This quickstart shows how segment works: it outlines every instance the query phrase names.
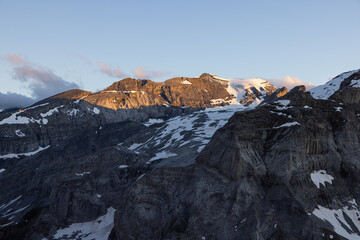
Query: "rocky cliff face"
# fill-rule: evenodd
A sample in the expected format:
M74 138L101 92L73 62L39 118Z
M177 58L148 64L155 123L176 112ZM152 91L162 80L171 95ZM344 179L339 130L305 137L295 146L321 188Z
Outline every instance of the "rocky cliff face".
M78 90L66 92L40 102L35 106L16 112L0 114L0 239L360 239L360 224L357 204L360 200L360 193L358 185L359 167L360 108L358 102L358 71L340 75L332 81L338 83L334 89L330 82L314 91L322 93L322 99L300 87L291 90L277 89L263 80L257 79L246 82L237 80L226 80L207 74L194 78L176 78L160 83L144 80L125 79L95 94ZM198 109L204 107L231 104L238 104L219 108ZM255 108L251 108L265 98L266 102ZM334 90L330 95L329 86Z

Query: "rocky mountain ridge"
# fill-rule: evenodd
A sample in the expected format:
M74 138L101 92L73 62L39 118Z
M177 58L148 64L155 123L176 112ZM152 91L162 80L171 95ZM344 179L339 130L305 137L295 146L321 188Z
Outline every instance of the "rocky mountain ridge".
M116 82L104 90L99 92L93 93L76 89L65 92L43 100L27 108L12 112L6 112L0 115L0 128L3 138L0 138L0 155L19 154L36 151L50 145L55 145L67 138L74 136L89 127L99 127L106 124L117 123L127 121L143 122L153 118L168 118L197 111L202 108L228 105L253 106L257 104L264 98L277 89L266 81L258 79L253 83L250 79L244 84L237 80L236 86L232 87L233 81L222 79L210 74L204 74L195 78L173 78L162 83L149 80L126 79ZM20 137L18 133L25 135Z
M193 78L177 78L165 84L138 80L124 80L114 84L105 90L87 97L91 93L75 90L49 98L19 112L0 114L0 179L2 187L0 191L0 239L360 239L359 214L357 204L360 200L358 185L360 128L358 98L360 90L357 86L360 71L355 71L350 74L342 74L339 87L325 99L317 99L302 87L291 90L275 88L258 78L248 83L226 80L207 74L194 78L201 82L212 84L219 87L220 101L211 103L212 99L200 94L201 87L195 87L188 99L179 92L189 90L180 85L197 85ZM115 109L110 106L113 94L126 100ZM325 92L329 89L330 82L316 90ZM193 104L193 97L198 95L200 104ZM161 92L169 101L164 104ZM231 105L204 109L209 106L227 105ZM153 97L135 99L144 95ZM182 84L186 80L193 84Z
M206 73L194 78L180 77L170 79L163 82L154 82L150 80L127 78L114 83L104 90L94 93L78 90L73 90L63 93L57 95L51 98L80 99L95 105L104 107L115 110L120 109L127 109L138 108L146 106L163 105L195 108L220 106L232 104L245 104L250 105L256 101L259 103L262 98L273 93L277 88L265 80L261 79L249 79L243 80L225 79Z

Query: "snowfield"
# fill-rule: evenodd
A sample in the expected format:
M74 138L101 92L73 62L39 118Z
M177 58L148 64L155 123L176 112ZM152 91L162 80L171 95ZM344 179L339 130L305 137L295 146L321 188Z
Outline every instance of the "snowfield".
M309 91L314 98L319 99L327 99L333 94L340 88L341 82L356 72L360 70L359 69L357 70L351 71L343 73L324 84L313 88ZM354 81L351 83L355 85L352 86L355 87L360 86L358 80Z
M72 224L66 228L60 229L53 235L53 239L72 239L91 240L95 239L98 240L107 240L110 233L113 227L114 223L114 218L115 208L109 207L105 215L101 216L93 221L86 222L82 223L76 223Z
M329 223L333 228L334 232L343 237L350 240L359 240L360 236L358 232L360 228L360 222L357 217L360 216L360 213L357 207L355 200L349 202L350 206L346 206L340 209L330 209L319 205L314 209L312 213L309 213L309 215L313 215L325 222Z

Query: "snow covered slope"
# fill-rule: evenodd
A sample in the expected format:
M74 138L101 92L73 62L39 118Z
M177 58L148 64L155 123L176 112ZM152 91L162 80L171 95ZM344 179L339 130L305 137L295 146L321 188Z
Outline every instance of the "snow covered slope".
M150 128L152 132L150 136L144 136L119 144L119 147L124 147L138 154L143 154L150 153L154 156L149 159L148 164L159 163L161 165L176 166L180 165L184 166L194 163L194 159L203 148L210 140L215 131L225 125L230 117L236 112L253 108L251 107L247 107L237 104L239 105L234 105L212 108L208 108L204 110L171 118L165 121L158 119L151 119L143 124Z
M260 104L264 97L271 94L277 90L277 88L267 81L263 79L259 78L239 79L227 79L221 78L215 75L212 75L214 78L228 82L227 91L235 97L228 103L233 104L241 104L247 106L252 105L256 105Z
M331 80L324 84L316 87L310 90L311 95L315 98L318 99L327 99L332 95L338 90L339 90L341 84L345 79L349 77L356 72L360 70L358 69L359 70L355 70L343 73L337 76Z

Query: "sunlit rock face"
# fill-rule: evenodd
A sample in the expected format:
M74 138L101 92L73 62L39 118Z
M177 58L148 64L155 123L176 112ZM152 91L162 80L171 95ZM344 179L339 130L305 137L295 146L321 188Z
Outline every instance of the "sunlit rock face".
M169 106L188 107L198 108L203 107L212 107L233 104L242 104L248 106L254 103L257 104L266 96L271 94L278 89L265 80L261 79L244 79L240 80L234 79L224 79L204 72L201 76L194 78L180 77L167 80L164 82L156 82L149 80L127 78L114 83L106 89L95 93L91 93L79 90L73 90L57 95L52 98L81 99L92 104L116 110L121 109L139 108L144 106L165 105Z

